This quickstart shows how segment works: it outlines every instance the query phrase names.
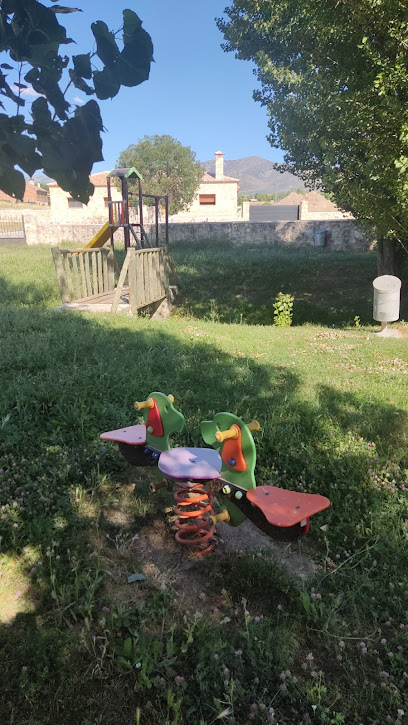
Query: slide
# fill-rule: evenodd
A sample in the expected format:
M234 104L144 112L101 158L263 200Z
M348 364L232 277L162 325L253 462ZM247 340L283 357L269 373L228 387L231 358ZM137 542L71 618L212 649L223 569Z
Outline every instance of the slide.
M110 233L109 222L106 222L92 239L84 248L99 248L103 247L106 242L110 239ZM115 225L113 228L114 232L119 227Z

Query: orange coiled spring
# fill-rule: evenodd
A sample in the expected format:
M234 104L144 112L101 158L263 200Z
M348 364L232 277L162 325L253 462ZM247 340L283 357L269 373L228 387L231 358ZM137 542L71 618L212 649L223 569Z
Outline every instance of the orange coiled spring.
M178 517L175 523L177 530L175 538L178 543L199 549L194 553L198 556L206 554L214 548L214 544L211 540L215 531L215 525L210 517L214 514L213 508L214 502L213 493L208 483L196 483L192 486L189 482L177 481L175 485L174 497L176 501L175 512Z

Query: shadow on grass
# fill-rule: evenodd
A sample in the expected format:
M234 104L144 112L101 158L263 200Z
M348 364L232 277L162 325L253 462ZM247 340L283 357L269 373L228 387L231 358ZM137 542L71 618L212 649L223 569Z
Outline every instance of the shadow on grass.
M171 250L182 284L182 296L178 304L180 313L212 321L267 325L273 324L273 302L280 291L294 296L293 325L301 325L306 323L340 327L353 325L354 318L358 315L362 324L372 324L373 279L377 276L375 253L361 252L337 252L325 249L286 248L276 245L247 245L235 246L229 243L215 245L209 242L198 245L181 243L172 245ZM406 319L408 315L408 302L404 297L401 301L401 318Z
M375 489L363 493L361 483L371 465L371 448L352 443L348 454L338 452L348 424L355 435L370 435L395 446L407 427L406 413L389 405L372 403L365 407L351 394L324 388L318 406L312 406L297 396L301 381L295 373L248 359L234 358L203 338L182 333L172 320L162 323L114 318L90 318L38 310L7 309L0 310L2 388L0 394L0 417L3 439L0 449L2 519L0 527L3 574L15 588L24 580L25 592L9 591L8 601L16 602L10 626L0 625L2 712L9 722L28 725L62 722L71 724L117 723L134 716L136 706L156 697L150 689L135 691L135 678L125 681L110 664L104 665L103 650L121 630L107 632L102 613L105 605L104 574L94 555L97 538L115 530L103 516L103 505L96 505L106 486L119 481L125 465L115 448L99 441L99 432L135 422L132 403L155 389L174 394L176 406L186 415L187 428L178 438L178 444L200 444L199 422L221 410L229 410L247 419L258 418L264 428L257 441L259 482L270 480L298 490L306 477L307 490L328 495L334 505L328 515L335 543L336 529L343 527L346 538L356 537L356 524L368 510L374 516L383 505L382 492ZM386 556L395 563L395 546L391 535ZM331 444L330 424L337 433L337 447ZM3 282L3 288L11 297L18 292ZM18 610L23 593L29 611ZM359 494L360 511L352 499ZM323 537L316 526L315 539ZM351 405L354 413L346 418Z

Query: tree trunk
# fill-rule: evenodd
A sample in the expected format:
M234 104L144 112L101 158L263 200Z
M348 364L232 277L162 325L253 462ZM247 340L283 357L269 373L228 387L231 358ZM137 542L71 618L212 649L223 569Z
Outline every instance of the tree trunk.
M401 278L402 270L402 248L398 241L392 239L382 238L377 240L377 268L378 276L387 275L392 275Z

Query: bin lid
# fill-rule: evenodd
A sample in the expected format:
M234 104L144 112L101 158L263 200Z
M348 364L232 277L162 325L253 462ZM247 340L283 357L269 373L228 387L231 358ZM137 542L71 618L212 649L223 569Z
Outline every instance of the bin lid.
M383 275L376 278L373 282L373 287L378 290L385 293L390 293L399 290L401 287L401 281L398 277L390 275Z

